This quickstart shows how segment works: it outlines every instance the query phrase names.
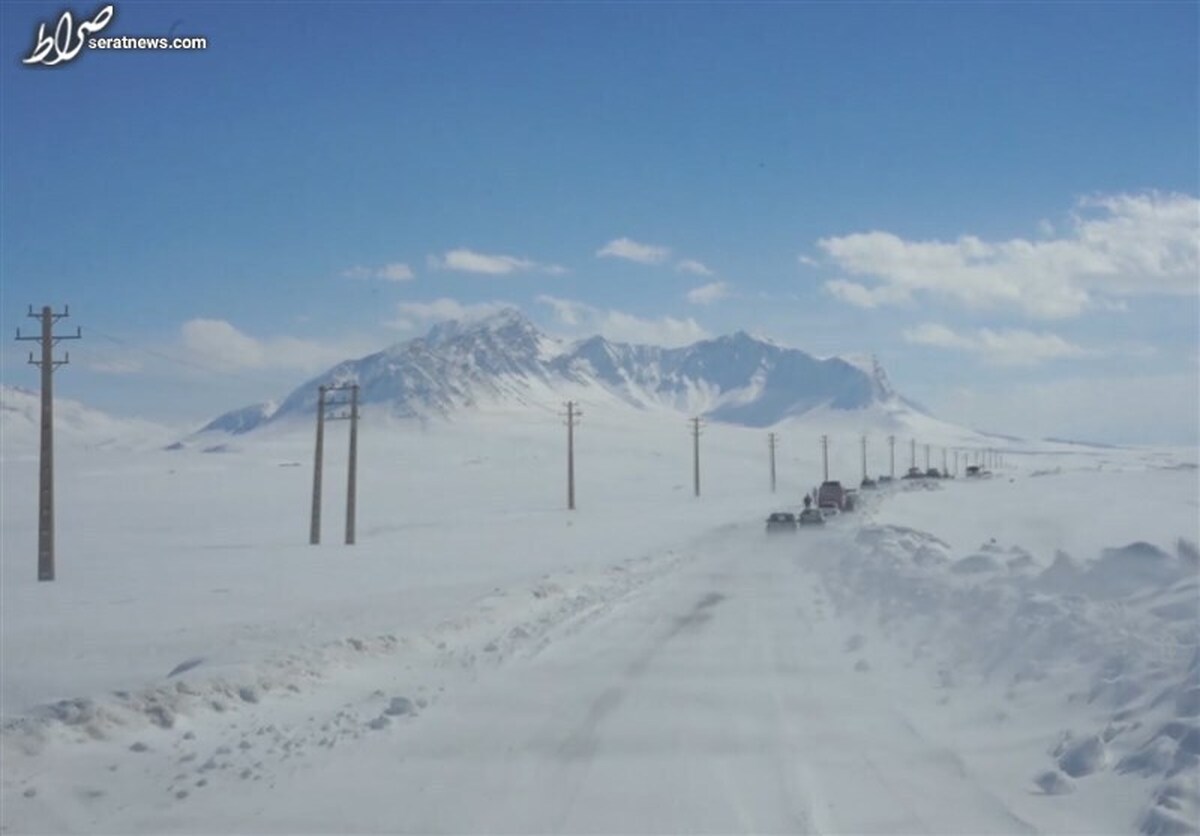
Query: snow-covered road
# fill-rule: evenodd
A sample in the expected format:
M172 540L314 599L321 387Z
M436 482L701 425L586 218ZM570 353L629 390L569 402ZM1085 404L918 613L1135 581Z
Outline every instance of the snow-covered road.
M828 540L824 532L766 546L758 531L740 530L738 546L712 550L613 608L586 629L450 693L434 710L342 749L277 785L279 803L229 806L227 824L274 830L397 830L421 832L712 832L876 832L1011 833L1032 830L970 776L955 753L928 741L896 705L896 694L869 685L869 672L854 671L851 636L833 617L815 576L803 568Z
M767 538L757 524L722 529L674 559L668 571L626 593L541 619L538 634L518 626L476 655L465 643L435 652L370 655L310 690L268 696L231 714L205 712L134 742L99 741L70 754L45 752L39 796L14 798L5 819L11 830L327 832L736 832L1015 833L1035 830L973 774L955 749L928 737L919 718L937 697L921 670L875 681L863 634L834 612L816 569L846 543L850 528Z

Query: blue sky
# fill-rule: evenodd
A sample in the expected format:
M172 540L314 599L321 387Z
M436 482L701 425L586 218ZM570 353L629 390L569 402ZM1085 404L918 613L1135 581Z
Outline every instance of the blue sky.
M101 6L6 2L0 10L0 311L5 328L27 327L25 305L68 304L87 339L71 345L73 364L57 378L59 393L119 413L176 421L200 420L252 400L281 395L321 368L422 332L435 319L515 303L551 333L677 344L742 328L819 354L876 351L899 388L948 419L999 431L1130 441L1197 443L1199 276L1198 4L1194 3L452 3L121 3L100 36L205 36L206 51L129 52L89 50L55 68L25 66L39 22L52 27L65 7L85 19ZM36 387L23 348L5 337L3 381Z

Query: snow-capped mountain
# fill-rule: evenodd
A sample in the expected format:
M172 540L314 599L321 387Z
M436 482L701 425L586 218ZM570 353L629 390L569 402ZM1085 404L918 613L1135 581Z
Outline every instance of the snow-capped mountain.
M347 360L297 388L276 407L266 402L225 413L203 429L242 433L268 423L314 412L318 385L358 382L362 404L382 408L395 417L449 417L457 411L489 403L525 403L542 399L549 390L592 391L636 408L665 408L732 424L763 428L816 409L857 410L876 404L921 411L894 393L881 366L836 358L822 359L739 332L677 348L619 343L597 336L568 344L543 334L516 309L507 309L474 323L454 321L435 325L426 335L356 360Z
M267 401L227 412L205 426L204 430L222 431L236 434L246 432L269 420L278 410L279 404L273 401Z
M754 427L767 426L825 404L837 409L857 409L893 396L884 376L869 376L837 357L821 361L799 350L783 348L741 332L676 349L615 344L597 336L578 344L554 361L552 367L562 377L582 384L594 381L639 406L663 405L693 414L699 412L714 420Z

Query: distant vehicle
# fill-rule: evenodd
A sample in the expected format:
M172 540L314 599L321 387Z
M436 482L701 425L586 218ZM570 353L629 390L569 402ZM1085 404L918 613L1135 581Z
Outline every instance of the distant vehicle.
M860 485L860 488L865 489L872 489L876 488L877 484L875 480L873 480L868 477L863 479Z
M976 465L971 465L966 467L966 476L971 477L977 477L981 475L981 470L980 466Z
M912 466L902 478L905 479L916 479L925 478L925 476L919 468Z
M775 533L783 531L795 531L797 524L796 515L791 512L774 512L769 515L766 524L766 529L768 533Z
M827 503L819 506L819 511L823 516L824 518L828 518L838 516L840 513L839 507L835 504L831 503Z
M893 477L889 476L880 476L877 482L881 485L889 484L893 482Z
M819 510L815 508L805 508L800 515L798 521L801 526L808 525L823 525L825 522L825 515Z
M845 490L842 509L847 512L855 510L858 502L858 494L856 490L852 489Z
M936 478L934 479L942 478L941 474L939 470L935 468L930 468L926 470L924 475L928 478Z
M826 481L819 487L817 497L817 503L820 508L830 504L836 507L838 511L846 510L845 503L846 491L839 481Z

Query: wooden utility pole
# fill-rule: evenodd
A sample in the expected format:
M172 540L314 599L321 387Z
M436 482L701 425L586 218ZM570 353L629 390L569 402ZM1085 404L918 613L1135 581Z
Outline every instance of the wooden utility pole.
M31 351L27 363L40 367L41 375L40 443L39 458L38 575L38 581L53 581L55 577L55 539L53 443L53 373L57 367L69 364L69 352L60 360L53 360L53 348L60 340L81 339L81 329L77 327L77 334L57 336L53 334L53 326L58 320L69 317L69 306L64 306L63 313L55 314L50 306L44 306L38 314L29 306L27 317L41 320L41 331L39 336L22 336L18 328L16 340L40 341L40 359L35 359Z
M829 440L827 435L822 435L821 440L823 459L823 482L829 481L828 460L828 454Z
M317 425L310 535L310 543L315 545L320 543L324 433L325 421L350 420L345 543L350 546L356 542L357 427L359 416L359 385L355 383L323 384L318 387ZM350 400L334 401L327 398L329 392L349 391ZM326 414L331 407L349 407L349 411L331 415Z
M867 436L865 433L861 436L862 466L862 481L865 483L868 477L867 464Z
M770 432L768 435L768 442L770 458L770 476L771 492L776 493L776 452L777 440L776 433Z
M351 545L356 543L356 486L357 464L357 432L359 412L358 407L359 385L356 383L351 386L349 450L347 491L347 503L345 533L345 544Z
M910 469L915 469L916 457L915 459L916 443L915 438L910 440Z
M582 414L577 408L573 401L568 401L566 405L567 409L566 419L567 433L567 504L568 510L575 510L575 480L574 457L574 428Z
M310 519L310 544L315 545L320 543L321 519L322 479L325 411L325 402L327 386L323 384L318 387L318 398L316 414L316 432L312 497Z
M948 464L948 455L947 450L944 446L942 449L942 477L949 475Z
M700 497L700 466L699 441L701 430L701 417L695 417L689 420L692 425L693 443L694 479L694 496Z
M925 443L924 447L925 469L927 472L930 468L930 445Z
M889 435L888 440L889 444L890 464L890 476L893 481L895 478L895 444L896 440L895 435Z

